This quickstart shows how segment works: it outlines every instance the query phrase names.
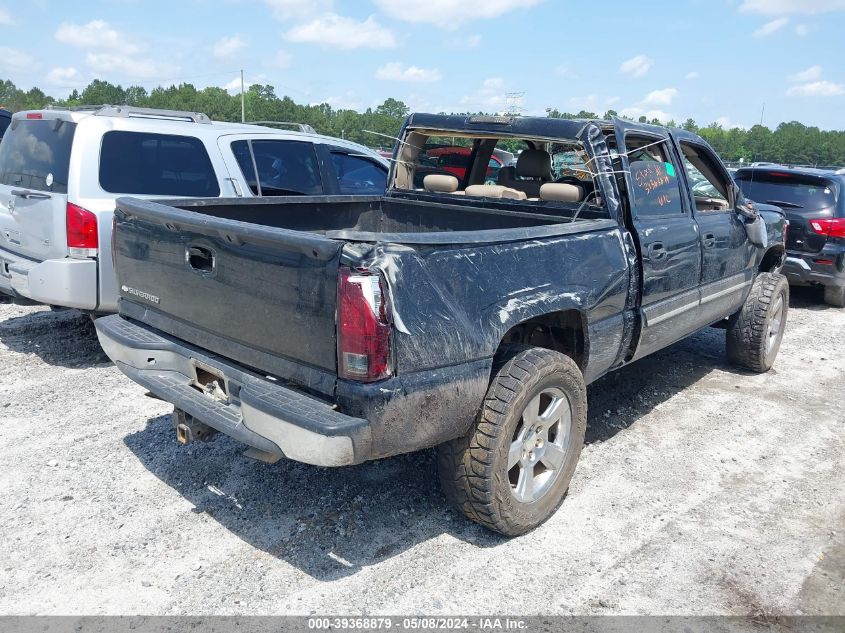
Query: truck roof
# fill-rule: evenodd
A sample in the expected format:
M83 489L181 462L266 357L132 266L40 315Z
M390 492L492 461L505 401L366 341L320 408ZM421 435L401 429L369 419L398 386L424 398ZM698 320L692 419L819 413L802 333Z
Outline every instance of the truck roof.
M466 132L514 137L537 137L574 139L579 136L585 125L592 123L604 129L612 128L615 121L606 119L577 119L506 115L450 115L419 113L412 113L405 122L408 127L438 131ZM683 129L624 120L627 129L635 129L647 132L664 134L669 130L678 137L705 143L704 139L693 133Z

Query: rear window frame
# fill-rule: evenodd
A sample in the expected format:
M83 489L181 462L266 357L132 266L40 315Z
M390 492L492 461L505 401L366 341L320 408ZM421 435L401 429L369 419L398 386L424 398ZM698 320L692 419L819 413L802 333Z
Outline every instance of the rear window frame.
M155 196L168 197L185 197L204 198L219 197L221 193L220 178L206 144L200 137L186 134L174 134L137 130L111 129L102 134L98 151L98 158L97 181L99 187L105 192L111 195ZM121 188L114 190L106 186L103 180L103 170L108 161L103 161L105 145L108 137L119 134L143 136L149 139L175 139L199 146L203 153L213 189L202 193L134 191L128 191Z

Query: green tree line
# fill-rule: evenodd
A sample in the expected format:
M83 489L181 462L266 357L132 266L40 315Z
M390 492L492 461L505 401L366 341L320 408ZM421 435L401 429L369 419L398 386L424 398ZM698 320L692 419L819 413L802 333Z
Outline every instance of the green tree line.
M0 80L0 105L13 111L42 108L47 105L63 106L109 104L205 112L214 120L241 121L241 97L218 87L199 89L188 83L148 90L139 86L124 87L96 79L80 92L75 90L65 99L57 100L35 87L25 91L8 80ZM762 125L756 125L747 130L739 128L726 129L716 123L701 127L691 118L679 125L704 137L726 161L765 161L811 165L845 165L845 131L828 131L794 121L781 123L774 130ZM309 124L320 133L352 140L372 147L393 145L389 138L396 135L409 109L402 101L390 98L374 109L359 112L351 109L334 108L327 104L311 105L295 103L289 96L277 96L272 85L253 84L245 93L245 112L247 121L285 121ZM600 115L590 112L567 113L552 108L548 114L552 117L575 118L607 118L618 115L612 109ZM640 117L641 122L661 124L657 121ZM673 121L661 123L671 126L678 125Z

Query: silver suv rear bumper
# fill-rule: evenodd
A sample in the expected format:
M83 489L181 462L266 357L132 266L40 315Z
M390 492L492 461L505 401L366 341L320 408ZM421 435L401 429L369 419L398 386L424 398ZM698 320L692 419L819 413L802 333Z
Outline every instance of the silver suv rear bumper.
M37 261L25 258L0 248L0 290L6 294L39 303L94 311L97 307L97 261L92 259L73 259L69 258L41 261Z

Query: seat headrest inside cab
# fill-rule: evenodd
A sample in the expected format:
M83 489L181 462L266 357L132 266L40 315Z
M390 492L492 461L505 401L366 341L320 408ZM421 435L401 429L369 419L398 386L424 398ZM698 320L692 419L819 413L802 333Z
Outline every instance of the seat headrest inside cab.
M516 164L516 175L523 178L530 178L546 180L552 180L552 166L551 157L549 153L543 150L533 149L526 149L520 154Z
M452 193L458 189L459 183L458 179L454 176L450 175L436 174L429 174L424 177L423 182L423 187L427 192Z

